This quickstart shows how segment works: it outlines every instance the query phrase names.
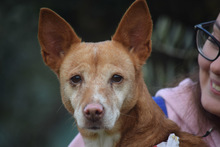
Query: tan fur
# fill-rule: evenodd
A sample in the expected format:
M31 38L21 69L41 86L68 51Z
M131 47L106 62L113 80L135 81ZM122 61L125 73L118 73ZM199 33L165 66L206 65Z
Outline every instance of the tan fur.
M152 99L142 78L141 67L150 55L151 49L152 20L145 0L137 0L132 4L123 17L111 41L107 41L95 43L88 43L82 42L67 22L50 9L44 8L40 10L39 29L39 41L41 46L43 58L45 62L57 75L60 81L60 84L62 100L66 108L76 119L78 128L83 137L86 146L93 145L100 145L120 147L132 147L136 146L145 147L150 147L156 145L162 141L166 141L170 133L174 133L180 137L180 147L196 146L200 147L205 146L200 137L196 137L187 133L181 132L178 126L173 122L165 117L162 111ZM102 105L104 110L104 115L100 122L100 129L96 130L92 130L87 127L94 125L93 122L88 121L83 114L83 110L87 105L92 103L97 103ZM114 74L122 75L123 81L116 83L111 83L111 79ZM75 84L71 83L71 78L76 75L82 76L82 82Z

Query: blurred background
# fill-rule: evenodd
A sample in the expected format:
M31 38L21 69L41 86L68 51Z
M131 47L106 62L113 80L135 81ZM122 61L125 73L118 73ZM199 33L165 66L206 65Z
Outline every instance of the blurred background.
M33 0L29 1L25 0L2 0L0 4L0 94L0 147L7 147L64 147L68 145L73 138L76 132L76 128L72 117L65 109L61 101L58 80L54 73L44 65L41 56L37 36L39 11L41 7L47 7L52 9L69 22L73 27L77 34L81 37L83 41L89 41L93 42L106 40L111 38L122 16L133 0L66 0L62 1L54 0ZM149 6L154 24L154 29L152 38L153 44L153 51L151 56L147 63L143 68L145 80L152 95L159 89L168 85L173 82L180 76L193 71L197 69L197 52L195 48L194 33L193 28L195 24L215 19L220 11L220 0L214 0L208 1L206 0L147 0Z

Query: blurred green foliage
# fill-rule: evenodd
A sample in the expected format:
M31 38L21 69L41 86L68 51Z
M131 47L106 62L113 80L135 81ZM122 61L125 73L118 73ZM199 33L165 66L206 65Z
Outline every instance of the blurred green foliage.
M44 64L41 57L39 44L37 38L38 16L40 7L49 7L66 19L73 27L79 36L85 41L100 41L109 39L114 32L122 16L125 11L133 1L129 0L69 0L63 1L53 0L34 0L30 1L24 0L17 1L13 0L2 0L0 6L0 80L1 84L0 109L0 147L18 147L22 146L35 147L45 147L52 146L54 147L67 146L74 136L76 131L73 119L63 106L60 97L58 81L56 77ZM196 66L196 58L197 54L195 51L193 33L193 25L201 22L215 19L219 13L220 0L214 0L210 1L202 0L197 0L193 1L189 0L180 1L170 0L147 0L149 5L154 23L153 44L153 52L151 57L144 68L145 77L149 88L152 94L161 87L165 86L167 82L174 80L177 75L190 71Z

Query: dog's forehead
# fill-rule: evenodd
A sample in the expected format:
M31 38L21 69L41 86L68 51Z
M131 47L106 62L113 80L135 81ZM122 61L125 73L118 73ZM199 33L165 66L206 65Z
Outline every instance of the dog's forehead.
M119 43L111 41L103 41L105 42L93 43L82 43L75 45L72 46L70 51L66 57L65 56L64 62L65 68L68 68L70 70L77 66L81 64L93 65L104 66L108 64L109 65L114 65L119 67L121 66L124 68L128 68L133 66L133 63L128 51Z

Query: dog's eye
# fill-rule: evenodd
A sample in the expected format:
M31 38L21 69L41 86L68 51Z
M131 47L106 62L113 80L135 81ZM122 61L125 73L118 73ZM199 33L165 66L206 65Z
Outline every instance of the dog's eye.
M113 75L111 79L111 83L120 83L123 79L123 77L119 75L115 74L116 75Z
M73 76L70 80L72 84L76 84L81 83L82 79L80 75L77 75Z

